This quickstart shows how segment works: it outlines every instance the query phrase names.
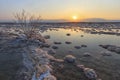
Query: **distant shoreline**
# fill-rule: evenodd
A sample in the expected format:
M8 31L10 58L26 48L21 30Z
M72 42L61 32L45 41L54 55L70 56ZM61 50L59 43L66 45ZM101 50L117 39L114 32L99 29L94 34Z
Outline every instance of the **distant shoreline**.
M107 24L111 23L109 24L114 23L120 23L120 22L38 22L40 23L36 22L38 23L32 23L35 24L90 24L88 23L92 24L96 23L94 24L100 24L109 23ZM4 24L2 25L6 24L10 25L8 24L12 25L15 24L19 24L21 23L9 22L0 22L0 25Z

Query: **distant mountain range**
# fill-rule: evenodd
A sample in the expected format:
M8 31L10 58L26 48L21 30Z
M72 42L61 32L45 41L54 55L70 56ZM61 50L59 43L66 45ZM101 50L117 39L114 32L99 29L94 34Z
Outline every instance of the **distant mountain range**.
M101 18L86 18L88 19L83 19L77 22L120 22L120 20L109 20ZM51 23L64 22L71 22L69 20L61 19L50 19L48 20L41 20L41 22L46 22L47 24L47 22Z
M79 22L120 22L120 20L109 20L101 18L87 18L89 19L84 19Z
M83 19L77 22L120 22L120 20L109 20L101 18L86 18L88 19ZM61 19L51 19L49 20L43 20L40 22L51 22L49 23L58 22L69 22L69 20Z
M77 22L120 22L120 20L109 20L101 18L86 18L88 19L83 19ZM66 22L71 22L69 20L61 19L48 19L46 20L44 19L39 22L48 23L53 23ZM0 20L0 22L13 22L15 21L9 20Z

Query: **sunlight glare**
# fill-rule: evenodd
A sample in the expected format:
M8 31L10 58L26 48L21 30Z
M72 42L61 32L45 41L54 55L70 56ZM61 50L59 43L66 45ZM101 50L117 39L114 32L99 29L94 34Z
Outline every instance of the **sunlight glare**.
M78 17L76 16L71 17L74 19L72 20L77 20Z

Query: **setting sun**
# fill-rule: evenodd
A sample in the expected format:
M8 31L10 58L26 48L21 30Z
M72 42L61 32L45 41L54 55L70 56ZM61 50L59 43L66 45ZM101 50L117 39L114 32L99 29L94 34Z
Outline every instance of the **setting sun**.
M73 20L77 20L79 18L76 16L72 16Z

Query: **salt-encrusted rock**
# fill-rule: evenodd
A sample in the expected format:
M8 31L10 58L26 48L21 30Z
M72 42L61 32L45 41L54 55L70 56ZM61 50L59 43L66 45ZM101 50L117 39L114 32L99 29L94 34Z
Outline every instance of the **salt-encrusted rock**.
M51 75L49 70L41 74L37 73L36 72L36 76L34 80L44 80L44 78L45 78L50 75Z
M48 54L56 54L56 51L54 49L50 49L49 51L48 49Z
M58 49L58 47L56 46L52 46L53 49Z
M36 40L32 39L34 40L30 39L27 39L27 40L26 44L31 45L38 46L42 47L43 43L43 42L38 41L40 40Z
M101 55L106 56L112 56L111 52L109 51L103 51L102 50Z
M43 43L42 46L43 47L49 48L50 46L51 45L47 43Z
M18 37L22 39L27 39L27 36L24 34L19 34Z
M47 76L42 80L57 80L55 76L51 75L49 75Z
M47 54L48 55L46 55L49 60L54 60L56 59L52 56Z
M35 31L29 31L25 32L25 34L26 35L28 39L37 40L38 40L45 43L46 41L44 37L42 37L42 36L39 32Z
M7 65L2 65L4 66L0 65L2 66L0 67L4 67L4 70L1 71L3 71L5 76L10 78L10 80L32 80L30 79L34 80L38 79L38 80L42 77L43 79L42 80L46 77L49 75L45 76L47 74L51 75L52 68L50 66L50 62L48 61L52 60L56 60L55 59L53 56L49 55L48 55L47 51L45 51L39 48L37 44L42 45L42 43L45 43L45 39L39 34L33 31L31 32L27 31L29 32L23 32L23 33L18 31L18 30L11 29L10 31L6 29L6 32L4 31L2 31L6 33L1 33L3 34L2 36L7 38L7 42L4 44L0 43L0 44L5 46L3 46L3 50L0 50L1 51L0 53L4 53L5 50L5 54L0 54L0 57L4 57L2 58L0 58L0 63L3 64L5 63L3 62L7 62ZM34 78L32 78L33 73L35 74ZM51 79L53 78L49 78L47 79ZM43 73L44 75L42 75ZM6 72L7 71L9 72ZM44 78L43 77L44 76Z
M115 52L120 53L120 47L116 47Z
M115 53L120 53L120 47L119 46L111 45L99 45L102 47L110 51L117 52Z
M54 56L48 55L47 51L44 51L40 49L36 49L38 55L36 56L40 59L42 60L38 60L40 61L45 60L45 61L49 59L55 60L54 59L56 58L52 57ZM44 59L42 59L43 57ZM46 58L47 59L45 59L45 58Z
M82 55L85 57L90 57L91 55L91 53L87 52L86 52Z
M101 46L103 48L107 49L110 45L98 45Z
M36 74L41 74L46 72L49 71L51 72L53 70L50 68L51 67L46 64L44 65L40 65L36 66L36 72L37 70Z
M65 55L64 61L70 63L74 63L76 59L77 58L72 55L67 55L66 57Z
M16 33L15 29L11 29L13 28L10 29L6 32L10 35L14 35L18 36L19 35L19 31L17 32Z
M97 75L95 71L94 70L89 68L85 68L84 71L85 76L89 79L95 79L96 80L97 79Z
M111 51L115 51L116 46L111 45L109 46L108 46L107 50Z
M54 59L54 61L62 63L65 61L62 59Z

